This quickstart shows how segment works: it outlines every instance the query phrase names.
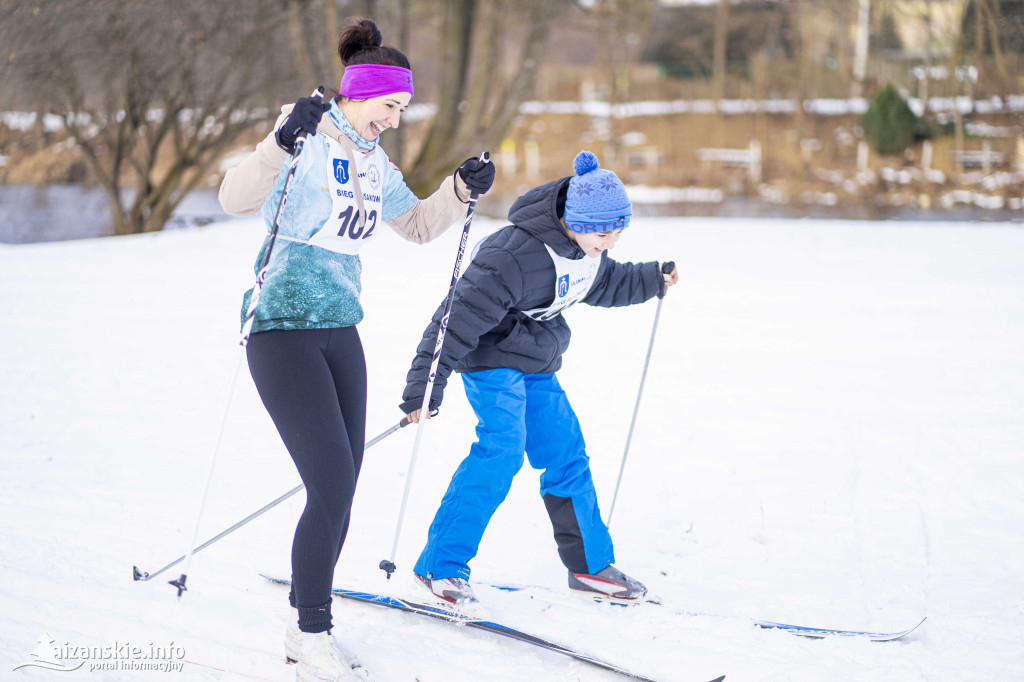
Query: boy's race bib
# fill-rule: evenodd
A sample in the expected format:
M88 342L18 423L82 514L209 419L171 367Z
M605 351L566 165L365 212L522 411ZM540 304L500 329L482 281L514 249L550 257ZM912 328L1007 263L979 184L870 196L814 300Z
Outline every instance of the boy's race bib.
M555 253L547 244L544 245L552 259L556 271L554 299L549 306L520 312L538 321L545 321L554 317L567 308L583 299L593 286L601 261L600 257L594 258L587 256L577 260L565 258Z

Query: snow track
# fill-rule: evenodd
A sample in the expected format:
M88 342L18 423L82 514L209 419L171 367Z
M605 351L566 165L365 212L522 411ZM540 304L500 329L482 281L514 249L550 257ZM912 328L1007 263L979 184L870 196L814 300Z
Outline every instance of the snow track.
M712 678L769 682L940 682L1024 679L1024 535L1024 418L1024 229L1016 225L636 218L612 254L620 260L676 260L682 279L666 299L613 527L618 565L674 607L738 618L677 618L651 610L590 610L522 602L482 589L520 627L579 647L665 682ZM257 221L245 220L136 237L0 247L0 380L0 547L0 674L13 680L53 679L53 672L25 666L44 632L60 645L177 643L191 660L240 675L291 680L294 670L278 664L287 610L282 592L257 576L260 571L287 575L291 534L304 500L301 494L195 557L183 600L163 581L133 583L131 566L152 571L185 552L235 357L240 303L264 229ZM395 578L388 584L376 565L390 547L411 446L411 434L398 432L367 453L337 585L380 592L407 578L433 512L473 436L474 420L456 378L424 436ZM517 644L371 608L337 604L336 625L380 680L612 681L609 673L523 651ZM447 288L458 229L422 248L385 235L364 256L365 321L359 326L369 366L369 434L393 425L411 352ZM559 378L581 418L600 500L610 502L655 309L651 304L610 311L577 306L567 314L575 336ZM297 484L297 476L247 376L240 377L200 536L208 538ZM565 581L532 470L525 468L492 523L473 564L476 581L561 586ZM749 626L748 616L887 632L927 614L928 622L906 640L890 644L798 638ZM96 673L89 680L167 679L167 673ZM173 679L233 679L214 669L192 666ZM502 224L478 218L472 242Z

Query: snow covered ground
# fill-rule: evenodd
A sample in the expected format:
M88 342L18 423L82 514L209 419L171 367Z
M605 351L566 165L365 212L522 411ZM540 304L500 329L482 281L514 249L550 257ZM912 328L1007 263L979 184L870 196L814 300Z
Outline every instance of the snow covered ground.
M1006 224L930 224L637 218L613 254L621 260L675 259L682 279L665 300L643 402L611 527L620 567L645 581L667 606L623 609L566 599L524 598L480 588L494 618L582 649L663 682L702 682L724 673L730 681L1024 680L1024 228ZM293 679L294 671L280 663L287 594L258 573L287 574L291 532L303 502L301 494L194 557L184 599L166 584L178 567L150 582L132 582L131 565L153 572L185 552L238 355L238 307L263 230L248 219L153 235L0 247L0 286L6 307L0 322L0 548L0 676L10 680ZM400 571L389 584L376 564L390 554L414 433L403 429L368 451L336 585L408 594L410 569L449 477L471 442L474 420L456 378L438 418L427 425L397 559ZM621 677L511 641L370 606L338 602L336 632L350 639L379 681L546 680L612 681ZM402 417L396 407L416 339L448 287L458 229L422 248L385 233L365 251L363 339L370 369L369 433L378 434ZM560 377L581 418L605 511L611 500L657 304L623 309L576 308L568 313L575 336ZM199 539L206 539L299 483L244 368L238 378ZM494 520L473 567L477 582L564 586L565 578L537 490L537 473L526 467ZM904 629L927 615L926 625L902 642L813 641L751 627L750 616L836 628ZM126 670L133 660L79 656L81 647L151 646L196 663L172 674ZM16 666L52 652L56 646L75 673ZM474 241L502 224L480 219L473 226ZM717 615L679 616L674 608ZM88 671L98 663L123 669Z

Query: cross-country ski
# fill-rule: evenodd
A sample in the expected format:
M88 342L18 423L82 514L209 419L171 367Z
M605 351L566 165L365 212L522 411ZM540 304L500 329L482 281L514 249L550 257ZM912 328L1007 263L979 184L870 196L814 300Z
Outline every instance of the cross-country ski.
M648 605L653 608L661 607L673 614L683 617L697 617L726 618L719 614L694 612L665 606L661 600L656 598L646 598L633 603L628 603L591 592L574 594L559 593L551 589L533 586L513 585L495 585L491 584L484 587L507 593L520 593L529 600L538 597L544 600L565 605L581 603L587 601L616 606L627 607ZM777 622L758 618L748 618L749 622L758 628L781 630L795 635L813 638L838 637L853 637L879 642L894 641L907 636L919 628L928 618L923 618L913 626L903 630L884 632L818 627Z
M424 603L409 599L342 588L332 588L332 594L343 599L381 606L427 617L474 629L478 629L518 641L613 672L625 677L643 682L655 682L654 680L586 653L581 649L574 648L539 637L500 623L469 615L437 605ZM272 582L283 585L291 585L291 580L267 576L263 576ZM715 678L710 682L721 682L725 679L724 675Z

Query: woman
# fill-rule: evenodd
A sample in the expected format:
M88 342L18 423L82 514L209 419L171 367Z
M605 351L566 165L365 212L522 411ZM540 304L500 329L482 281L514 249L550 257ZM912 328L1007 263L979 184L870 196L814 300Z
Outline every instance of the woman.
M372 20L362 19L343 30L337 48L345 69L338 96L326 105L317 97L300 98L293 106L285 106L274 130L247 158L225 175L219 201L229 213L246 216L261 211L270 230L280 201L286 174L281 173L300 133L308 135L282 217L247 347L248 362L254 382L304 482L308 498L293 539L291 605L297 609L286 631L286 657L298 663L297 679L340 680L362 671L357 660L332 637L331 590L333 574L348 528L351 505L362 459L365 433L366 375L364 355L355 325L362 320L359 249L379 233L383 221L407 239L421 244L438 236L463 215L471 190L483 195L493 183L494 165L470 158L428 198L420 201L407 187L400 172L377 143L381 132L397 126L414 93L409 60L399 49L383 46L382 34ZM252 290L243 301L244 318Z

